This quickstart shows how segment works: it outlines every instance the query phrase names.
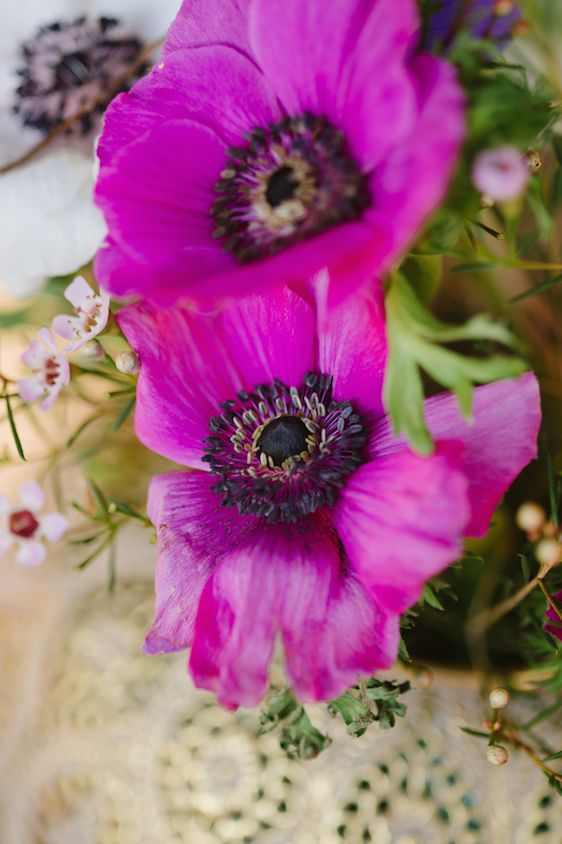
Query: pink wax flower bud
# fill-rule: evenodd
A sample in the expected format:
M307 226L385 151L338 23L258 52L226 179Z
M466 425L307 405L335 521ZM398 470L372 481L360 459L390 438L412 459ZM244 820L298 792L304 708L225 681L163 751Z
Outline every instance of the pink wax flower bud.
M475 160L472 172L473 183L481 193L492 198L493 200L501 202L512 200L520 196L526 187L529 177L529 168L526 158L518 149L508 146L502 146L481 152Z

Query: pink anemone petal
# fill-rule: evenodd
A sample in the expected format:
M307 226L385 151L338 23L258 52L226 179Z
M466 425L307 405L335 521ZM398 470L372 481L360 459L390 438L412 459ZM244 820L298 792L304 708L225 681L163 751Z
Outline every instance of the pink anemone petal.
M210 210L216 198L213 187L224 167L225 155L224 145L209 128L184 119L156 124L152 130L136 142L127 146L114 159L111 166L101 170L97 186L97 200L104 213L115 242L135 259L155 263L165 263L169 257L182 251L213 248L217 252L215 266L228 269L233 262L212 237L214 225ZM189 252L183 259L187 280L190 274Z
M96 276L106 284L117 297L126 298L139 293L145 298L162 306L170 306L181 300L187 305L193 308L202 303L190 296L191 280L197 277L206 279L224 271L225 260L230 258L213 244L210 248L185 249L179 253L169 254L162 263L157 263L137 260L115 243L111 238L99 250L94 263ZM223 299L226 291L221 287Z
M251 0L249 16L250 41L257 60L289 114L296 115L307 111L324 116L344 132L353 151L366 171L413 125L415 116L411 83L403 67L406 52L418 27L415 3L411 0L377 0L368 4L360 0L343 0L337 3L321 3L308 0Z
M40 535L53 542L57 542L68 529L68 522L65 517L58 513L44 515L40 520L40 528L39 526Z
M22 506L32 511L38 511L42 509L44 505L44 493L38 482L31 480L23 484L20 494L20 501Z
M151 449L179 463L202 469L209 468L202 460L205 439L209 434L209 419L223 412L219 403L235 398L239 389L251 390L259 383L269 383L277 377L289 385L300 384L306 371L314 368L313 332L314 326L312 309L293 292L285 290L267 297L250 297L228 310L212 316L196 316L183 309L156 310L147 304L127 306L118 313L118 323L140 359L141 367L137 389L136 430L140 440ZM166 337L166 344L155 343L156 337Z
M330 284L327 272L325 278L317 278L316 297L319 324L317 333L318 353L318 367L321 372L332 374L334 378L334 399L338 401L350 401L359 413L368 413L376 418L383 415L382 392L387 350L383 294L382 285L378 279L347 300L345 304L326 309L324 284Z
M220 138L225 147L246 144L243 134L258 126L265 126L270 122L278 122L282 115L274 94L265 78L252 62L233 49L220 46L209 46L172 52L129 92L116 97L106 112L103 131L97 150L102 169L113 162L116 155L128 145L138 140L156 125L172 121L191 120L205 126ZM199 150L194 150L194 167L198 159Z
M410 69L417 91L419 114L410 136L394 148L374 170L371 179L371 192L375 202L365 217L377 229L386 230L390 220L395 234L394 257L404 250L428 215L442 199L449 183L453 167L465 132L464 95L452 66L429 55L419 55L411 62Z
M441 443L432 455L424 458L406 449L379 457L358 469L348 480L334 509L334 522L350 560L351 568L380 606L391 613L402 613L418 599L424 582L456 559L461 551L461 542L469 516L466 480L460 470L462 445Z
M426 422L435 441L454 440L462 445L462 470L468 482L468 494L471 516L466 528L465 536L483 536L488 530L490 519L502 496L518 474L537 454L537 437L541 419L540 398L538 382L532 373L527 373L516 379L506 379L474 389L473 408L473 423L462 418L456 397L450 393L441 393L425 401ZM405 438L394 436L388 418L377 425L370 447L370 455L373 459L402 450L405 446Z
M223 507L219 496L211 488L217 479L198 472L168 474L155 477L149 487L148 513L156 527L158 539L158 559L155 577L156 607L154 620L144 643L144 650L150 654L161 653L185 649L192 644L194 622L202 589L220 559L228 553L241 537L250 533L257 520L242 516L235 509Z
M18 542L19 547L16 556L16 562L23 566L32 567L39 566L44 560L46 556L46 548L41 542L32 540Z
M176 17L169 30L164 47L164 56L175 50L208 45L227 45L248 54L250 53L247 32L247 19L249 0L191 0L182 4Z
M368 673L391 663L395 657L398 639L397 621L382 613L353 577L349 580L343 569L332 529L320 519L312 519L298 525L270 526L257 532L223 559L204 588L197 615L190 667L196 685L216 692L219 702L228 707L255 706L267 691L268 671L276 635L280 631L284 643L288 676L298 696L304 699L328 699L342 692L356 677L358 672Z

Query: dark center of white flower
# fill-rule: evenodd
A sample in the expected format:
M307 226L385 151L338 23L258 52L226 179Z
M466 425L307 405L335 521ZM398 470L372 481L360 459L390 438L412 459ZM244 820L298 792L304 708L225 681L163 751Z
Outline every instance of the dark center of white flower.
M95 102L95 107L76 122L73 131L81 133L89 132L95 127L93 116L100 114L116 91L115 83L126 75L142 49L142 43L136 38L117 35L118 20L106 17L92 20L82 17L70 22L57 22L41 27L35 36L21 46L22 65L17 71L21 81L16 91L15 112L19 114L25 125L47 133ZM135 80L127 79L127 85ZM143 69L136 69L138 75Z
M11 533L19 537L28 539L32 537L39 527L39 523L32 512L28 510L21 510L10 513L9 522L9 529Z
M295 522L324 506L333 505L346 476L365 461L363 451L367 436L364 422L349 402L337 402L332 399L332 376L308 373L301 387L287 386L277 379L270 385L257 385L253 392L240 391L236 400L222 402L223 414L211 418L209 425L212 434L206 440L204 460L209 464L211 472L220 478L213 488L221 496L223 505L235 507L242 513L263 517L269 522Z
M211 210L215 225L213 236L242 263L260 259L340 223L359 218L369 203L367 179L348 151L343 134L330 125L326 119L306 113L300 117L286 119L265 129L257 128L247 135L248 145L230 149L221 177L214 187L218 197Z

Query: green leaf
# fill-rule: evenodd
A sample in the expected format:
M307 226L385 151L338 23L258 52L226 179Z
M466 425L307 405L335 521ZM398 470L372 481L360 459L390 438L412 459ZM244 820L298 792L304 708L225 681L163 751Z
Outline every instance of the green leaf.
M545 281L531 289L515 296L508 301L511 305L525 300L533 296L543 292L562 282L562 273L553 278Z
M11 405L11 401L9 396L5 395L6 406L8 419L10 428L18 454L20 458L24 461L26 460L21 441L17 429Z
M461 731L472 736L483 738L489 741L489 733L484 732L482 731L467 727L460 727Z
M68 448L72 447L76 442L81 435L92 423L101 418L101 414L96 413L92 416L87 418L76 430L67 441L66 446Z
M422 593L420 601L438 610L442 611L445 609L437 597L437 596L429 584L425 584Z
M545 757L540 761L544 762L555 761L555 760L562 759L562 750L557 752L552 753Z
M439 255L411 254L406 257L400 268L400 270L408 280L423 303L429 303L433 298L438 288L441 279L442 271L442 257Z
M521 726L521 729L527 731L535 727L539 723L549 718L559 710L562 706L562 698L543 710L542 710L528 722Z
M126 403L113 427L113 429L115 432L119 430L125 422L131 413L135 405L136 399L136 395L133 395L129 402Z
M500 343L509 347L516 347L516 340L506 327L492 321L485 315L477 315L463 325L449 325L434 316L420 299L405 276L398 272L392 281L386 301L389 354L384 390L384 401L391 417L395 434L405 433L412 447L422 455L432 452L433 444L424 419L424 395L421 374L422 369L438 383L454 392L457 396L462 413L470 420L473 384L489 382L521 374L527 367L521 359L502 355L493 355L486 358L468 357L444 347L444 343L463 341Z
M117 512L142 522L148 525L152 525L152 523L148 517L140 513L125 502L124 502L111 496L109 498L109 504L108 508L110 512Z
M346 692L330 702L328 708L332 714L339 714L342 718L347 727L348 733L355 737L359 737L364 734L367 728L375 719L372 711L368 704L349 692Z
M89 487L95 500L97 511L97 515L105 521L109 521L109 512L107 500L104 495L95 482L90 479L88 481Z
M315 757L331 743L330 739L313 726L303 706L297 701L290 688L284 688L274 694L265 704L260 715L260 733L268 732L277 728L281 729L280 745L289 758L311 759Z

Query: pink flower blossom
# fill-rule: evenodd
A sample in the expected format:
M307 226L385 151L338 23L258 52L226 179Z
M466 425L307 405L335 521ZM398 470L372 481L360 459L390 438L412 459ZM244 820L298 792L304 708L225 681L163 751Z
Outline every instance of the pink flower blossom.
M102 290L98 296L83 277L77 276L66 289L64 295L74 308L76 316L58 315L53 319L52 328L57 335L69 341L64 348L66 352L74 352L81 348L85 343L94 338L106 327L109 315L109 295Z
M503 146L480 152L476 159L472 171L472 179L478 190L495 201L501 202L516 199L524 191L530 176L528 163L524 155L515 147Z
M412 452L404 439L394 437L381 400L386 349L382 295L378 286L324 312L288 290L244 299L214 315L197 315L181 308L159 310L144 302L119 311L118 322L141 361L135 421L138 438L151 449L191 470L156 476L149 492L149 514L157 529L159 552L156 574L156 615L144 647L149 654L191 648L190 669L197 686L214 690L223 704L253 706L266 691L268 668L277 634L283 639L288 680L302 699L328 699L340 693L357 677L391 665L397 654L400 615L418 599L423 583L459 556L463 536L483 536L496 505L511 481L535 454L540 414L538 387L533 373L475 389L473 425L461 418L455 397L444 393L426 401L426 418L436 442L435 452L426 458Z
M26 402L31 402L38 398L43 397L39 405L40 409L46 411L52 407L62 388L70 382L70 369L66 355L58 350L53 336L50 330L42 327L37 334L39 339L31 341L26 350L21 357L22 362L33 369L32 376L17 381L20 397Z
M0 493L0 556L13 546L17 546L16 561L23 566L38 566L45 560L46 550L43 540L54 542L58 541L69 527L67 521L60 513L40 514L44 504L44 495L40 486L34 480L23 484L18 505L13 505L7 497Z
M453 68L446 61L412 51L419 27L416 0L340 0L336 4L317 0L202 0L196 4L185 0L169 33L162 61L128 93L119 96L108 110L98 149L100 168L96 195L109 227L109 239L97 258L97 274L104 286L116 295L137 294L165 304L181 298L202 303L231 298L282 280L297 287L323 268L330 267L331 305L389 266L407 248L424 220L444 196L464 131L464 99Z
M552 607L548 606L546 614L546 619L552 623L545 622L544 629L553 636L562 641L562 622L559 616ZM562 590L553 596L553 598L557 606L562 610Z

